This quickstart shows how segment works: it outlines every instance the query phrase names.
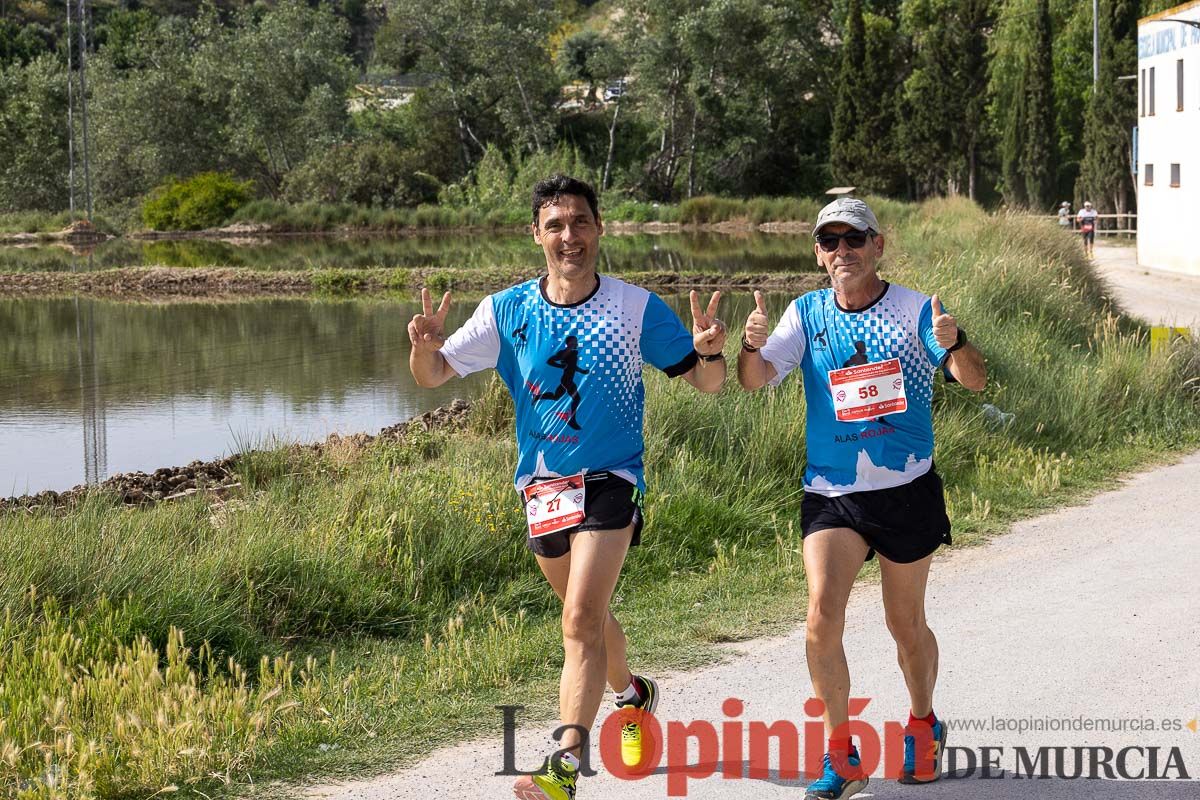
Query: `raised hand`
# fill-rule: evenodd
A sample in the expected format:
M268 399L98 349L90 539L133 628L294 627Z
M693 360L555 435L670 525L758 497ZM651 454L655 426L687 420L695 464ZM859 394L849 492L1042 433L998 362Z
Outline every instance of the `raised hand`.
M726 339L726 326L716 315L720 300L721 292L717 290L713 293L706 309L702 311L697 292L693 289L690 293L691 309L693 320L693 338L695 351L702 355L715 355L722 352Z
M958 338L958 328L956 320L952 315L945 313L938 295L934 294L931 299L932 325L935 338L940 347L947 349L955 344Z
M755 291L754 295L756 306L747 319L744 335L746 343L753 348L758 349L766 345L769 331L769 322L764 297L760 291Z
M451 304L451 292L445 292L437 311L433 312L430 291L424 287L421 292L423 313L414 315L407 328L414 351L427 352L439 350L444 345L445 339L444 333L445 319Z

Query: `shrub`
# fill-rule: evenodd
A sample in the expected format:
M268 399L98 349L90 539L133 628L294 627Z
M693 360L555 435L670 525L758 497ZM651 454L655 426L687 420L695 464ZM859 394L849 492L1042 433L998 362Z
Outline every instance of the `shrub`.
M253 194L251 182L237 182L233 176L225 173L205 172L181 181L171 181L155 189L146 200L142 209L143 222L153 230L195 230L220 226L230 219L239 208L251 200Z
M412 206L436 199L440 181L422 170L422 157L419 152L403 148L390 140L368 139L362 141L337 145L326 151L316 153L287 176L283 190L284 198L291 202L348 203L376 207L395 207Z

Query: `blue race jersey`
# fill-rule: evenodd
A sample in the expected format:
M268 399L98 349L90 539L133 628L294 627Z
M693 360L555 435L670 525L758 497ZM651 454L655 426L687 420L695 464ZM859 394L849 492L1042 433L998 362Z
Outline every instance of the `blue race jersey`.
M541 277L486 297L465 325L448 338L440 352L460 377L494 366L514 398L519 458L515 481L518 489L538 478L608 470L644 489L643 460L644 362L675 376L685 373L697 362L692 337L679 318L656 294L607 276L599 276L595 291L581 302L569 306L552 303L545 295Z
M860 491L889 488L909 483L931 469L934 444L931 407L935 372L944 362L948 352L937 344L933 331L930 297L904 287L885 283L884 293L871 306L854 312L839 308L832 288L807 293L791 303L760 353L777 371L771 385L777 385L797 366L802 371L807 410L806 439L808 460L804 481L805 490L832 497ZM882 411L865 418L843 421L838 418L837 408L852 417L854 398L836 397L844 384L837 383L851 368L868 375L875 367L886 368L893 359L899 361L899 374L888 374L888 383L902 376L905 410ZM864 399L858 408L870 410L870 404Z

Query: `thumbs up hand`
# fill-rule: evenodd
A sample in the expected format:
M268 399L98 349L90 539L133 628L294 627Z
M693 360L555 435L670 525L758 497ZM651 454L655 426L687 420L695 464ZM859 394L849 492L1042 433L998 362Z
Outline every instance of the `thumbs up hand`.
M744 337L747 344L756 349L763 347L767 341L769 330L769 324L764 297L760 291L754 291L756 307L749 315L745 327Z
M931 299L932 323L934 335L937 342L942 348L951 348L957 341L959 331L956 320L952 315L945 313L938 295L934 294Z

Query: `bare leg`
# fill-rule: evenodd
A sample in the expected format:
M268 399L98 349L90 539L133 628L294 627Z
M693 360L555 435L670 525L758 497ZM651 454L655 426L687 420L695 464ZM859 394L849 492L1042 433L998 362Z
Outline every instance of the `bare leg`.
M627 659L627 641L622 627L610 610L605 627L604 637L607 660L606 672L608 684L615 692L624 691L629 685L632 675ZM565 598L570 570L572 552L568 551L565 555L555 558L536 556L538 564L560 601Z
M938 671L938 645L935 637L927 624L924 605L927 581L933 554L916 562L902 565L879 556L882 578L883 600L888 628L896 642L898 660L910 695L912 715L923 718L932 712L932 699Z
M608 669L606 631L610 603L632 536L632 525L623 530L581 532L573 536L571 565L563 604L562 622L564 649L564 666L560 683L560 714L563 725L577 725L589 731L598 712ZM578 752L582 743L580 733L569 729L563 736L562 746Z
M834 528L816 532L803 539L803 555L809 592L808 615L806 625L806 651L809 670L815 694L825 705L824 720L827 734L848 721L848 705L850 682L849 671L842 640L846 606L851 588L869 549L864 539L856 532L848 528Z

